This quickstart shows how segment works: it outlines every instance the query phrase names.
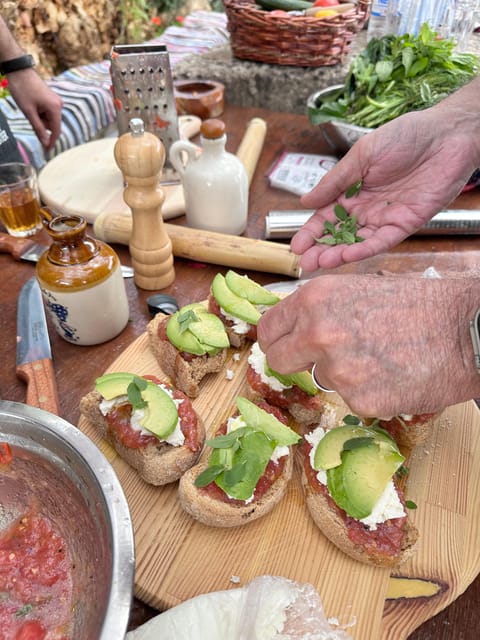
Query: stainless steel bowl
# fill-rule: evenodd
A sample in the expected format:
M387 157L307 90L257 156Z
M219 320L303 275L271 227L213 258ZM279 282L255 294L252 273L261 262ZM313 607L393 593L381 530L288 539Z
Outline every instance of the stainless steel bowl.
M130 513L122 488L113 469L105 457L89 438L68 422L48 412L19 403L0 400L0 442L8 442L14 453L13 462L0 472L0 528L9 524L8 514L16 514L34 498L41 506L41 513L52 521L69 546L74 561L74 617L72 638L76 640L122 640L127 629L133 590L134 562L134 544Z
M344 155L351 147L351 146L372 129L364 127L356 126L340 120L332 120L330 122L319 124L322 134L334 153L338 155ZM307 108L317 108L321 102L343 87L343 85L333 85L310 95L307 100Z

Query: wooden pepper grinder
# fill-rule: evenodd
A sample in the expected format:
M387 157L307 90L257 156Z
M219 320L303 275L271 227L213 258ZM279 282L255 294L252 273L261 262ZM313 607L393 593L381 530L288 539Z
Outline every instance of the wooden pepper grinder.
M124 191L124 199L132 212L132 231L129 246L134 272L134 283L142 289L151 290L163 289L171 284L175 278L172 245L165 228L161 211L165 196L159 184L159 177L165 161L165 150L163 144L155 135L145 131L143 121L139 118L132 118L130 122L130 133L123 134L116 143L114 149L115 160L121 171L127 186Z

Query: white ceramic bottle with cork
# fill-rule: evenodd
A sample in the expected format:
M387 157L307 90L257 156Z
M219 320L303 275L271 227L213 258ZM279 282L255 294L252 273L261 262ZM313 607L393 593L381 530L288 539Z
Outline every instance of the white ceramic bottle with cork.
M200 131L201 150L189 141L180 140L173 143L169 153L170 161L180 176L184 191L187 224L191 227L235 235L241 235L246 228L248 212L248 178L246 170L241 160L224 149L227 139L224 122L218 119L208 119L202 123Z

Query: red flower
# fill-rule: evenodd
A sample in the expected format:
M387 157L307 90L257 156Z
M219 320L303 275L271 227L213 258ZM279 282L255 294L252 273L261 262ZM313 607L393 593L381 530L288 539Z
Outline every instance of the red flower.
M162 23L161 17L157 16L153 16L151 19L151 23L155 25L160 26Z
M8 79L6 77L2 77L0 81L0 86L1 88L5 88L8 87Z
M183 23L185 19L184 16L178 15L175 19L177 23Z

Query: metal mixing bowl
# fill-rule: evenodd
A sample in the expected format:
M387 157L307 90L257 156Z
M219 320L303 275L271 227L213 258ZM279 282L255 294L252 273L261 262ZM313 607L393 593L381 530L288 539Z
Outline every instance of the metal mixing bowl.
M330 122L319 124L322 134L334 153L338 155L344 155L351 147L351 146L372 129L353 125L341 120L332 120ZM321 102L343 87L343 85L333 85L310 95L307 100L307 109L318 108Z
M50 519L69 546L74 566L74 616L72 637L76 640L121 640L126 634L133 591L134 561L134 543L130 514L122 488L112 467L94 443L73 425L48 412L19 403L0 400L0 442L9 442L14 454L12 463L0 471L0 528L7 527L14 517L34 499L41 505L41 513Z

